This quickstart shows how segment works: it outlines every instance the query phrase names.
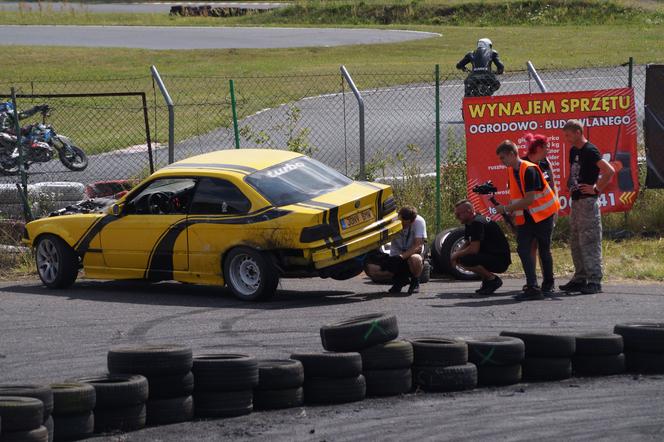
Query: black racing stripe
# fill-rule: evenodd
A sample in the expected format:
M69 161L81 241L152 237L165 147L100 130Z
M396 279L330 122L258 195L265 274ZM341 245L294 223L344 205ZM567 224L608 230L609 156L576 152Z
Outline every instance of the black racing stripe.
M383 218L384 217L383 208L382 197L383 193L383 189L381 189L377 194L376 202L377 208L377 219L379 220Z
M208 163L175 163L165 167L166 168L194 168L217 169L228 169L240 171L248 173L253 173L259 170L251 167L234 164Z
M275 208L248 216L238 217L214 218L190 218L174 223L162 236L153 249L148 268L145 273L145 278L153 281L173 279L173 249L179 235L190 226L197 224L253 224L272 220L290 214L290 211Z
M94 238L104 227L120 218L112 214L108 214L102 218L92 226L92 228L87 231L77 244L75 248L76 251L83 259L85 254L88 250L91 242Z

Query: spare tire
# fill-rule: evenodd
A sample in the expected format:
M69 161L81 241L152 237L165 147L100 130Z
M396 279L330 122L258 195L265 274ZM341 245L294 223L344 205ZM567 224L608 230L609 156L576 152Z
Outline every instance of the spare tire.
M359 353L342 353L326 352L324 353L296 353L291 355L290 358L301 362L303 366L305 379L312 378L341 378L356 377L362 373L362 360Z
M614 328L614 333L621 335L623 338L625 352L663 353L664 353L664 323L643 323L636 322L632 323L617 324Z
M503 336L493 336L466 340L468 347L468 360L476 365L480 368L484 366L508 366L520 364L525 355L525 344L521 339L513 337Z
M95 377L80 378L75 381L89 384L94 387L96 396L95 414L100 410L111 409L122 407L132 407L136 405L145 403L148 398L148 381L144 376L140 375L107 374ZM132 415L136 418L138 411ZM109 418L112 422L114 418L110 416Z
M576 344L575 355L620 355L623 351L623 337L617 334L595 332L597 333L589 333L576 336Z
M575 353L576 347L576 341L574 336L546 334L541 333L510 331L504 331L499 334L502 336L509 336L521 339L525 345L525 357L530 358L534 357L541 358L569 358Z
M110 373L122 373L140 374L146 376L159 376L185 374L192 370L192 352L191 348L179 345L142 345L144 346L122 347L117 347L113 348L109 351L107 356L108 368Z
M298 360L289 359L285 360L258 360L259 381L256 390L271 390L292 389L297 388L302 386L304 381L304 369L302 363Z
M42 424L46 421L53 411L54 403L53 393L50 387L46 385L31 385L9 384L0 385L0 396L29 397L40 400L43 404L43 415L44 419Z
M465 365L468 361L468 348L466 343L462 340L454 339L431 337L423 337L410 340L413 346L414 358L414 365L419 366L438 366L440 367Z
M414 357L413 346L409 341L395 340L373 346L360 351L362 362L362 371L373 370L397 369L404 368L409 368L413 365Z
M251 390L258 385L259 379L258 363L256 359L248 355L236 354L202 354L194 357L192 370L195 382L194 387L195 391L234 391Z
M398 337L398 331L397 320L394 315L388 315L384 313L373 313L365 315L353 317L348 319L321 327L320 332L323 348L329 351L345 352L362 350L371 346L392 340Z
M43 404L39 399L29 397L7 396L2 396L0 399L0 417L2 420L3 441L6 432L29 431L39 428L44 423Z
M53 415L57 416L70 415L83 415L93 410L96 404L96 394L93 385L82 383L57 383L50 386L53 392L53 403L54 401Z

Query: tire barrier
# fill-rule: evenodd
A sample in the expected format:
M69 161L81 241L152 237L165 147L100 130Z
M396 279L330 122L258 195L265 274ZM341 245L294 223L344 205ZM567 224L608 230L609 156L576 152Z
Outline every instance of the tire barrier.
M238 416L248 414L253 411L253 389L259 384L259 372L257 360L250 356L239 354L204 354L194 357L193 362L195 416L205 418Z
M623 339L621 335L606 333L590 333L576 336L576 350L572 359L572 363L574 373L581 376L596 376L617 375L625 372L626 367L625 356L623 353Z
M0 441L65 441L82 439L94 433L137 431L147 423L158 425L189 420L194 415L207 418L237 416L251 413L254 408L264 410L297 407L303 404L338 404L363 400L367 396L391 396L411 392L413 386L428 392L469 390L478 385L495 386L517 384L522 379L536 381L568 379L573 374L581 376L603 376L623 373L626 367L634 373L664 373L664 323L629 323L616 325L613 333L596 332L571 336L519 331L503 331L500 335L466 340L431 337L397 340L398 332L395 316L375 313L321 327L322 342L330 348L357 348L359 352L294 353L289 359L257 360L250 356L237 354L204 354L193 357L190 348L174 345L111 348L108 354L108 368L114 373L44 386L34 385L0 385ZM377 342L367 343L371 324L377 324L389 331ZM129 370L136 374L119 374L117 370Z
M77 383L59 383L55 384L51 384L54 406L52 415L54 427L53 430L53 440L57 442L62 441L69 441L83 439L93 434L94 430L94 416L93 411L96 404L96 395L94 387L89 384Z
M160 425L187 421L193 418L194 412L192 395L194 384L194 378L191 372L193 365L192 349L177 345L150 345L133 347L117 347L108 352L107 359L109 373L113 374L130 373L145 376L147 380L149 395L146 404L146 425Z
M303 388L304 380L304 368L300 361L292 359L286 360L258 360L259 381L254 390L254 408L258 410L278 409L296 407L302 405L304 400L304 392Z

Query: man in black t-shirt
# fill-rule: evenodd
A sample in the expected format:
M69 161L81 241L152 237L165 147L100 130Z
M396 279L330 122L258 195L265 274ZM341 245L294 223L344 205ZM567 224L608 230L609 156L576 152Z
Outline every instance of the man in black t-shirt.
M615 174L615 170L608 162L603 159L597 147L588 141L583 133L584 128L581 122L577 120L569 120L563 127L564 138L571 147L570 152L570 172L567 184L571 195L570 234L570 243L575 272L573 277L568 284L559 287L566 292L580 292L584 294L601 293L602 267L602 228L598 197L607 187Z
M506 271L511 263L510 249L506 237L497 223L488 218L476 213L472 204L467 200L461 200L455 206L455 216L465 227L465 237L466 243L463 248L453 253L451 257L451 262L453 266L459 265L470 271L479 275L482 280L482 286L475 292L481 295L489 295L502 286L502 280L494 273L502 273Z

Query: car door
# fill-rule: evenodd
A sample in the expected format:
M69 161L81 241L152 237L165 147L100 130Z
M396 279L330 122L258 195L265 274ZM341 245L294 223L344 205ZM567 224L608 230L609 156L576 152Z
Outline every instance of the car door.
M127 201L118 219L104 227L100 234L102 250L106 266L117 269L132 269L136 272L143 272L142 276L151 279L172 279L172 271L186 271L188 267L188 251L186 229L186 217L188 206L196 184L196 179L188 177L156 178Z
M246 223L246 216L251 210L251 202L235 184L228 180L210 177L201 177L189 208L188 235L190 271L194 273L219 275L221 271L221 256L230 246L240 243L246 238L252 236L252 225Z

